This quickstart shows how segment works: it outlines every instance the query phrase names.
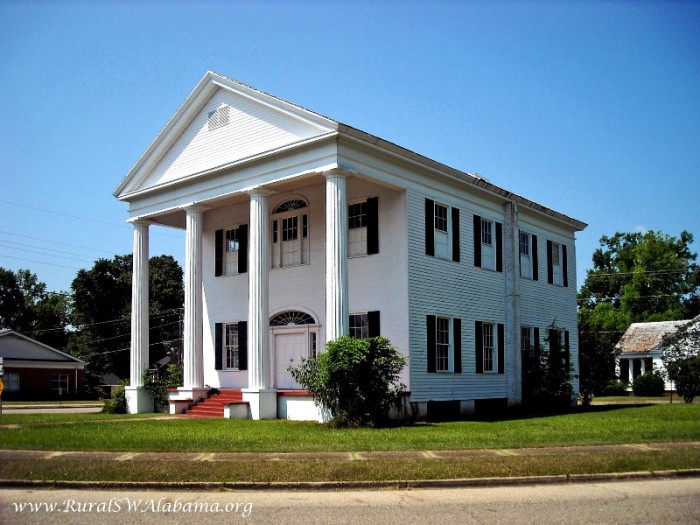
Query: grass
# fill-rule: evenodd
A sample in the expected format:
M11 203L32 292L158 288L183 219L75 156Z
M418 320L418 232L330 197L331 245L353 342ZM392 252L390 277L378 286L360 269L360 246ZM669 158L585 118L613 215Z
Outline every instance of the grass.
M0 449L149 452L329 452L476 449L667 442L696 442L700 440L700 404L655 404L630 406L599 406L569 414L550 416L419 424L392 428L339 430L309 422L166 418L149 415L132 416L101 414L3 414L0 418ZM0 468L0 479L100 481L193 481L222 482L369 481L440 479L576 474L700 468L700 447L678 445L672 450L622 450L546 455L452 457L448 459L423 459L384 457L368 460L284 460L178 461L173 459L120 461L106 460L98 457L37 459L18 457L3 458Z
M0 448L11 449L149 452L277 452L426 450L507 448L700 440L700 405L664 404L632 407L604 406L568 414L542 417L527 417L497 420L474 420L444 423L420 423L416 425L377 429L336 429L310 422L230 420L218 419L178 419L99 414L83 414L1 415L0 420Z
M478 457L422 460L418 459L387 459L364 461L261 461L197 462L169 461L106 461L66 459L37 460L17 459L4 460L0 466L0 478L9 479L92 481L114 480L123 481L186 482L255 482L374 481L446 479L582 474L685 469L700 466L700 450L691 448L684 450L632 453L535 456Z

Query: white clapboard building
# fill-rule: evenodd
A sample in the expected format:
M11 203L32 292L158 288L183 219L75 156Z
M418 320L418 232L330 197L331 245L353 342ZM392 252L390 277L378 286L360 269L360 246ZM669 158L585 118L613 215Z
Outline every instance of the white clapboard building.
M117 188L114 195L129 205L129 220L134 226L133 305L129 409L132 413L153 410L142 386L142 374L148 366L148 277L149 225L164 225L185 229L184 385L170 395L172 413L184 411L214 388L231 394L221 413L231 417L317 419L318 412L288 370L302 359L324 351L325 343L345 334L361 337L384 335L410 359L404 377L413 407L421 413L448 407L468 414L486 400L518 405L522 396L522 350L535 347L553 323L558 329L559 347L576 369L578 362L575 269L575 236L586 224L503 189L476 175L466 173L213 72L207 73Z

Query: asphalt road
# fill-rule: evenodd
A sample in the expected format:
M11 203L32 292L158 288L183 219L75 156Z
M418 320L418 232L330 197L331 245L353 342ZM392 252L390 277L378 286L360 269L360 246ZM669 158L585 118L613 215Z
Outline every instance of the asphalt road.
M700 523L700 479L681 479L504 487L370 491L304 492L256 491L168 492L84 490L26 490L4 489L0 494L0 523L33 524L176 524L219 525L223 523L320 524L338 525L363 523L400 524L488 524L495 523L580 524L644 524L671 523L675 525ZM39 504L40 508L29 508L28 503ZM52 512L45 507L56 505Z

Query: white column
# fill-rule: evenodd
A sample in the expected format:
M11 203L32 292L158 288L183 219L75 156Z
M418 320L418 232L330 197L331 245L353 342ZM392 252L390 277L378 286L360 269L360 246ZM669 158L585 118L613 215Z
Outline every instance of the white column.
M202 337L202 313L203 309L202 296L202 239L203 213L206 208L199 206L191 206L185 209L186 215L185 289L183 362L184 366L184 384L181 390L191 394L194 401L205 396L203 366Z
M506 313L505 334L505 348L507 384L507 396L509 405L519 405L522 401L522 373L520 295L519 254L519 229L518 208L516 202L509 202L504 205L504 262L505 284Z
M250 192L249 263L249 305L248 338L249 355L248 365L249 389L268 389L272 387L271 380L269 348L269 285L268 274L270 263L269 233L267 224L269 191L262 189L256 189Z
M347 247L347 214L346 175L341 171L336 170L325 173L326 181L326 341L331 341L349 333L348 278Z
M145 221L134 221L132 272L131 342L130 347L130 383L126 391L128 409L129 413L153 412L153 400L143 388L143 375L148 368L149 360L149 223Z
M276 392L273 388L269 342L269 284L268 273L270 266L270 250L268 220L268 197L273 193L263 188L257 188L250 191L250 217L248 253L249 259L248 271L249 275L248 364L248 387L243 390L243 400L249 402L251 419L268 419L277 417L277 405Z

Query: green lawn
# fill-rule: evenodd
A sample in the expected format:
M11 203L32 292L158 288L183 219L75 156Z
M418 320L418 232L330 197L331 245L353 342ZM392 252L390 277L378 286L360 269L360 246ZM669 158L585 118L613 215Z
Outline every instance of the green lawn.
M646 406L625 407L605 406L563 415L495 420L491 421L477 420L441 423L423 423L393 428L340 430L310 422L229 420L219 419L176 419L98 414L17 415L3 414L0 418L0 448L9 449L134 451L256 452L362 451L385 450L425 450L510 448L586 444L616 444L673 441L700 441L700 404L659 404Z

